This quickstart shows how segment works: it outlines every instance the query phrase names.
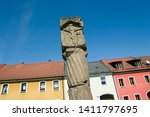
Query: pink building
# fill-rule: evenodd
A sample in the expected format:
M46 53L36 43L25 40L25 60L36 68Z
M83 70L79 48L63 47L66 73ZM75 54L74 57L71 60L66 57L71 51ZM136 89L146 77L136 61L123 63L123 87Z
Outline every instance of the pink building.
M113 71L114 75L114 79L118 96L120 100L150 100L150 56L142 56L144 57L139 57L135 58L135 57L124 58L112 59L106 60L102 60L103 63L109 68Z

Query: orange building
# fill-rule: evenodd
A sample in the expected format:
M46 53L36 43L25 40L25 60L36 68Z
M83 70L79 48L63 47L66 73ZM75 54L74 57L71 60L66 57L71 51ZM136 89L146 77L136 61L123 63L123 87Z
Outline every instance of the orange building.
M64 74L64 62L52 62L51 61L47 62L38 63L26 64L23 63L19 64L7 65L1 64L0 67L0 100L56 100L56 99L60 100L64 100L64 86L63 82Z

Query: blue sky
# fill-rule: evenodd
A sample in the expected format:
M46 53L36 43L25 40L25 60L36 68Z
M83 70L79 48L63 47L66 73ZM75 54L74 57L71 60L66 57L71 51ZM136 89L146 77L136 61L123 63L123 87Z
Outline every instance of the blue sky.
M58 61L62 60L61 44L60 33L60 28L59 21L61 17L75 16L79 16L83 19L84 23L84 32L88 50L88 61L96 61L104 59L133 56L145 56L150 55L150 0L0 0L0 64L15 64L24 61L25 63L42 62L49 61L47 60Z

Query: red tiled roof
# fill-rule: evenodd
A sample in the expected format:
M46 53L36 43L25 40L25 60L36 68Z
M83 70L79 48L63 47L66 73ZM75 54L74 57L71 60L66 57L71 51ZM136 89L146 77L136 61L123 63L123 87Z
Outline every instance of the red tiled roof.
M150 65L149 65L145 62L148 61L150 62L150 56L144 56L140 57L134 57L122 58L118 58L105 60L101 60L105 65L113 71L116 72L121 72L133 70L139 70L146 69L150 69ZM132 61L133 60L140 60L141 62L141 67L136 67L128 63L127 61ZM113 67L110 63L116 62L120 62L118 61L122 62L123 68L124 69L117 69Z
M0 69L6 65L7 64L0 64Z
M0 70L0 80L7 80L20 79L37 78L51 77L64 76L64 62L42 62L44 63L40 63L26 64L18 64L10 65L6 65L2 68Z

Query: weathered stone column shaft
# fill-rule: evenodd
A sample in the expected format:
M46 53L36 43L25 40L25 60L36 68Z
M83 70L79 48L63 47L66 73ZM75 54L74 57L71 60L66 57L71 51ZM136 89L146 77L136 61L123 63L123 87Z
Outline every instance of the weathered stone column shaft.
M86 58L87 54L86 48L86 44L84 38L83 32L82 31L83 27L83 23L80 17L73 17L71 18L63 18L60 20L61 30L61 31L62 51L64 60L66 60L67 68L67 74L69 90L69 98L72 100L90 100L92 99L92 95L91 93L89 79L88 66Z

